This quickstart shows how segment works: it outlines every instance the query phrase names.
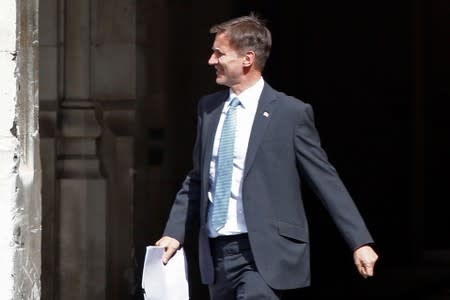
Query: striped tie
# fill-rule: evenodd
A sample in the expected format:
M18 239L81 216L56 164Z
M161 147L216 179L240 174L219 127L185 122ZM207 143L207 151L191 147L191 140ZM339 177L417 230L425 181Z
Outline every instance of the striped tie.
M212 224L215 229L218 230L224 226L227 217L229 200L231 196L231 188L233 165L234 144L235 140L236 114L236 108L240 103L239 98L233 98L229 106L224 122L218 151L217 164L215 175L215 190L212 215Z

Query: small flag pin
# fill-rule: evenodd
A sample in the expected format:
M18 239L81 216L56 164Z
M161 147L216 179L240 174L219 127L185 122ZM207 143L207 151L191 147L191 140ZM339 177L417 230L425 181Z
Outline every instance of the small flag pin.
M263 113L264 117L268 117L267 118L269 117L269 113L267 112L265 112Z

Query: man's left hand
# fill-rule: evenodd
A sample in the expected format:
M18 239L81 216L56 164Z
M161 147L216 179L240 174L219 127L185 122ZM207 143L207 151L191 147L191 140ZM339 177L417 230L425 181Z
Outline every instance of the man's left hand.
M365 245L360 247L355 250L353 255L354 259L354 262L360 274L365 278L370 277L374 275L374 270L375 264L378 259L378 256L371 246L367 245Z

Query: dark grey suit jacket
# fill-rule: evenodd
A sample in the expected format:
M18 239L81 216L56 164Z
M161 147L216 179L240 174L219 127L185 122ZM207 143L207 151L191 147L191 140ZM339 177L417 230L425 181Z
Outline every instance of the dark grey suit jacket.
M273 289L289 289L302 287L310 285L310 252L307 220L302 199L301 188L302 184L308 184L322 202L350 247L354 249L362 245L374 242L353 201L321 146L319 136L314 123L313 111L310 105L275 90L265 83L258 106L249 142L243 178L242 198L249 239L257 268L263 278ZM228 90L204 96L199 102L197 136L193 153L193 168L189 173L175 199L164 233L183 243L186 230L195 218L200 221L199 234L199 252L200 270L203 283L212 283L214 279L212 262L207 233L208 186L209 169L215 133L223 106L228 96Z

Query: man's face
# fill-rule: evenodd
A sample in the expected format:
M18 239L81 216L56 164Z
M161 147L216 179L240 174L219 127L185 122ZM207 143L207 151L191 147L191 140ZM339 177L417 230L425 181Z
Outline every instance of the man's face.
M230 87L240 84L244 69L243 64L244 60L244 56L239 54L236 49L232 48L230 44L229 39L224 33L216 34L212 49L213 53L211 55L209 59L208 64L212 66L216 69L216 83L222 85Z

